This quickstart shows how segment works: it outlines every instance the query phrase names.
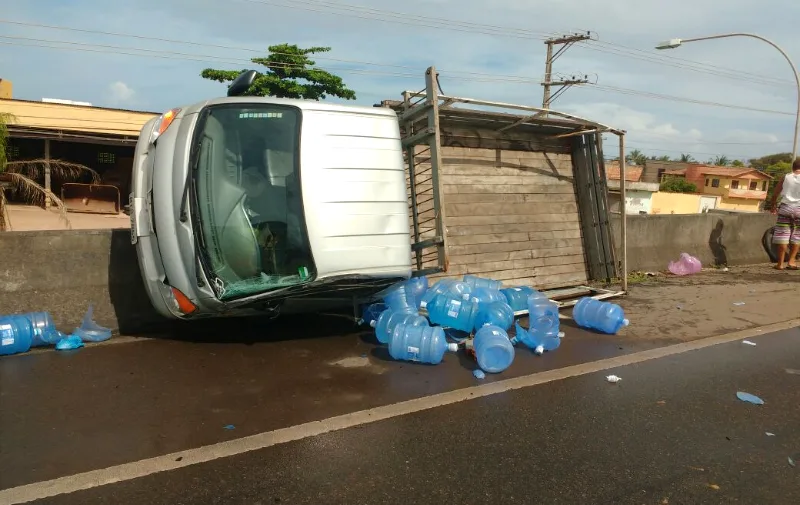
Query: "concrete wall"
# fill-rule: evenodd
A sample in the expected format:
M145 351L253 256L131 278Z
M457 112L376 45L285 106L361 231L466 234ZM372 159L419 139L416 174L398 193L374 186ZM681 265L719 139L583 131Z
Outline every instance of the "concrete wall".
M91 302L94 306L95 320L100 324L125 333L136 333L164 322L151 308L142 282L134 247L130 243L130 232L126 229L110 230L39 231L31 232L0 232L0 315L38 311L49 311L60 330L69 333L78 325Z
M654 214L692 214L700 212L700 200L702 195L696 194L661 192L653 193L651 204L651 212Z
M769 258L762 246L761 239L765 231L774 225L775 217L765 213L737 213L713 210L703 214L671 215L648 215L628 216L627 224L628 242L628 271L664 271L669 262L677 259L683 251L699 258L704 267L716 264L738 265L768 262ZM611 220L617 247L621 244L619 215L614 215Z

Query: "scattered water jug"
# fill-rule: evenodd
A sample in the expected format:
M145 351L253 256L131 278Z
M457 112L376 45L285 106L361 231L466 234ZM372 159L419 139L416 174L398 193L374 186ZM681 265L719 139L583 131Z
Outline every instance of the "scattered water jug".
M412 292L412 287L405 282L392 285L382 299L389 309L398 312L417 313L417 303Z
M428 280L426 276L422 276L418 277L414 277L406 281L410 288L410 292L412 296L413 296L418 307L425 294L428 289Z
M0 317L0 355L9 355L26 352L30 350L34 334L34 329L32 323L27 317L19 315L8 316Z
M560 332L555 335L547 334L533 330L525 330L519 323L515 323L515 336L510 340L513 345L521 343L533 350L536 354L540 355L546 351L552 351L560 347L561 338L564 334Z
M546 335L552 337L558 335L560 326L559 313L558 305L554 302L548 299L544 294L537 292L528 297L529 324L529 331L541 334L543 339Z
M527 310L527 301L529 296L538 292L532 288L523 286L524 287L513 287L500 290L506 299L507 302L514 312Z
M434 284L433 286L426 291L422 298L419 304L420 308L425 308L437 295L442 294L448 291L449 287L457 281L450 279L442 279Z
M388 349L392 358L398 360L412 361L431 364L437 364L441 362L446 351L457 352L458 344L447 344L443 328L426 326L411 326L403 324L397 324L388 343Z
M496 326L489 325L481 328L476 332L473 343L473 348L478 365L484 372L491 373L499 373L505 370L512 364L515 354L514 348L505 330Z
M376 321L384 311L388 309L385 303L373 303L368 306L363 310L361 320L360 318L359 324L371 324L372 321Z
M475 319L474 328L477 330L486 325L494 325L506 330L510 329L514 322L514 312L508 304L504 301L497 301L486 304L479 304L478 312Z
M463 281L469 285L473 289L482 288L486 288L495 290L499 290L502 286L502 281L495 280L486 278L483 278L473 275L468 274L463 276Z
M22 314L21 316L28 318L32 325L33 329L33 335L31 347L38 347L52 345L56 343L61 338L61 334L58 332L51 316L48 312L35 312Z
M699 273L702 269L702 265L698 259L684 252L682 253L677 261L673 261L668 264L668 270L675 275L681 276Z
M471 300L479 304L487 304L495 302L501 302L506 303L507 301L504 295L499 290L481 287L482 288L474 288L471 292L469 296Z
M84 342L101 342L110 339L112 335L112 331L109 329L98 325L93 319L93 306L90 304L80 326L74 330L72 335L78 337Z
M388 309L381 313L377 320L372 320L370 324L375 330L375 334L378 341L383 344L388 343L395 328L399 324L404 324L410 326L428 326L428 322L426 318L417 314L405 312L398 312Z
M623 309L619 305L594 299L589 297L584 297L579 300L574 307L573 312L573 318L579 326L610 334L616 334L623 326L627 326L630 322L625 317Z
M436 297L427 309L429 318L431 323L456 329L457 330L468 332L474 328L475 320L478 310L478 304L467 299L457 298L447 294L441 294Z

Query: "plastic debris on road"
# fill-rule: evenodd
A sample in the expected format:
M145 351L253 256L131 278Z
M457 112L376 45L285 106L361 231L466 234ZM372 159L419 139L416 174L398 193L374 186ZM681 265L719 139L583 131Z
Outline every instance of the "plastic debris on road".
M756 405L764 405L765 402L759 397L749 393L740 391L735 394L739 400L750 403Z
M736 306L743 306L747 303L739 301L741 302L733 302L733 305Z
M669 262L668 269L672 274L680 276L689 275L699 273L702 269L701 261L685 252L680 254L680 258L676 261Z
M787 459L790 466L795 467L796 467L796 463L795 459L793 459L790 455Z
M93 320L93 306L90 304L80 326L74 330L73 335L77 336L82 340L88 342L101 342L110 339L112 335L112 333L110 329L100 326Z
M228 430L234 430L235 428L235 426L231 424L224 426L223 429Z
M480 369L475 369L473 372L473 374L475 378L480 380L485 379L485 373Z
M84 346L83 342L79 336L75 335L70 335L61 339L57 342L55 346L56 350L70 350L77 349Z
M769 432L765 432L766 436L771 437L777 436L773 433Z
M785 369L785 371L787 374L796 375L800 375L800 370L796 369Z
M607 382L612 383L616 383L622 380L621 378L615 375L607 375L606 378Z
M745 340L741 342L743 344L751 346L756 346L757 344L753 342L748 340Z

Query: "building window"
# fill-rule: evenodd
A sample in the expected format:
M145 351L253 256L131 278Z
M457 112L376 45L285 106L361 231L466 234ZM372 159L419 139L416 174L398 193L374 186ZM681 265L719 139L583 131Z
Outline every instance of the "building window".
M715 188L719 188L720 182L720 180L718 179L712 179L711 184L711 186Z
M738 189L739 185L739 181L737 180L735 180L731 182L731 189Z
M705 180L705 186L708 187L710 182L710 181L707 177Z
M102 164L114 164L115 162L115 153L101 152L99 153L98 154L98 162Z
M752 190L757 190L758 183L756 182L758 181L751 181L749 185L749 189Z
M762 183L762 189L760 190L765 191L767 190L767 183L768 182L764 181Z

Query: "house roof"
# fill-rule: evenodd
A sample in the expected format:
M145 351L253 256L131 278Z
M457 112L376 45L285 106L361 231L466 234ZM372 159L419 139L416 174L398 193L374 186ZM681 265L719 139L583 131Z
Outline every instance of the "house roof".
M733 178L742 177L746 175L754 176L755 178L767 180L772 178L768 175L753 168L739 167L724 167L718 166L700 165L697 170L700 174L707 175L714 175Z
M643 167L639 166L630 166L626 165L625 176L625 180L629 182L636 182L640 181L642 175ZM619 162L615 161L610 161L605 164L606 177L610 180L620 180L620 169Z

